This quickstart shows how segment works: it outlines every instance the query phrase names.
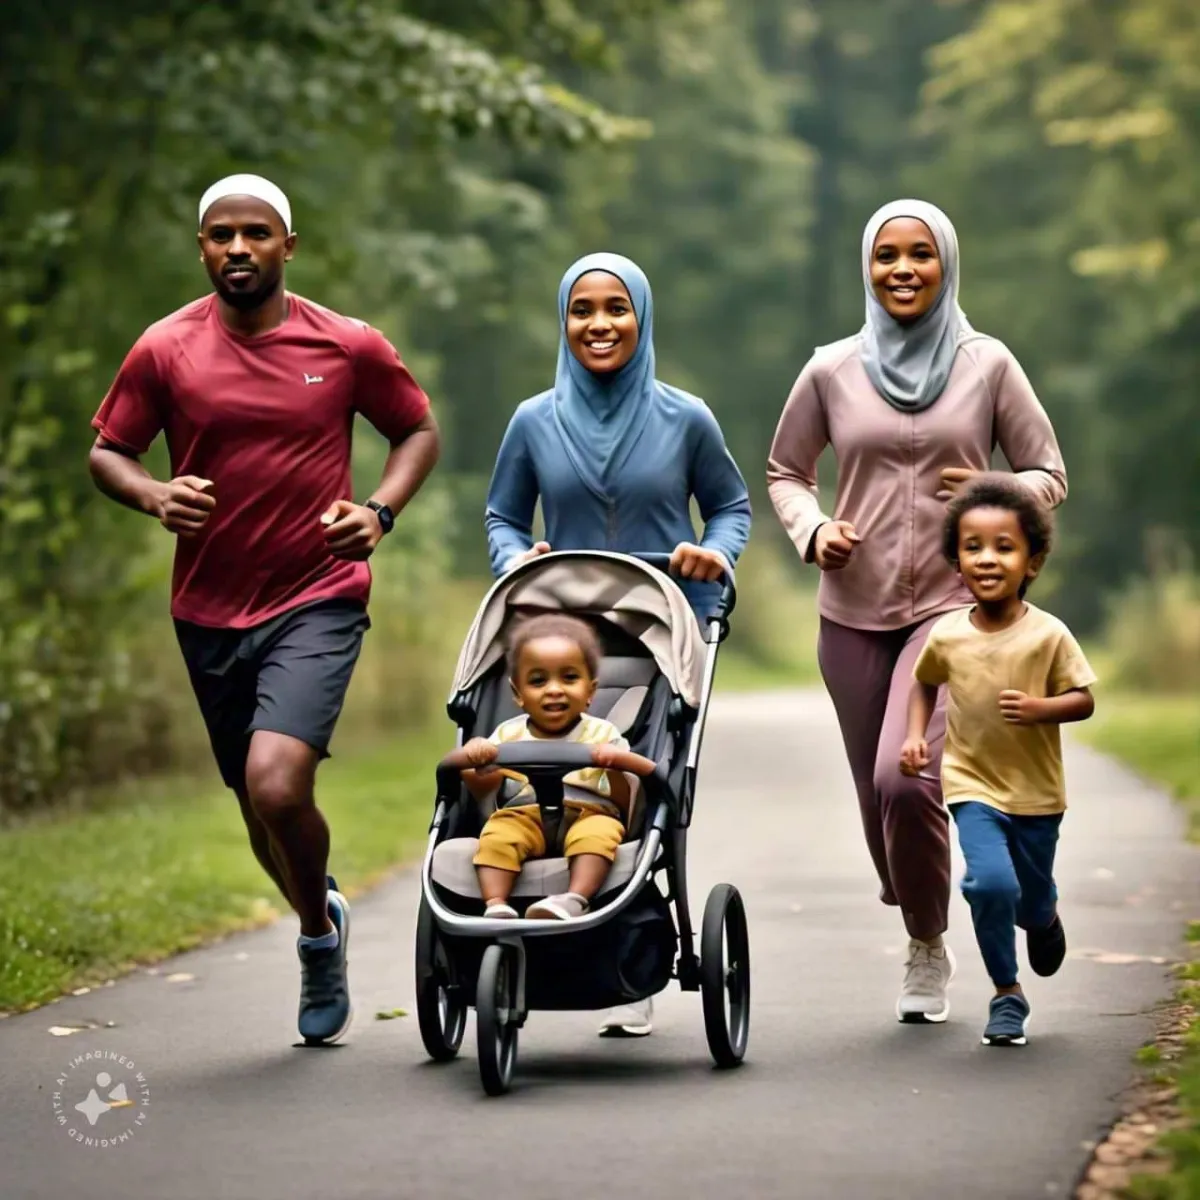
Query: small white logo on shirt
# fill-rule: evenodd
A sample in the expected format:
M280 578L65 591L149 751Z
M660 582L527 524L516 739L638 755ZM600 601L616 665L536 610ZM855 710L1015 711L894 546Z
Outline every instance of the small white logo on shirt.
M306 384L309 385L324 382L324 377L320 375L310 375L305 372L304 379Z

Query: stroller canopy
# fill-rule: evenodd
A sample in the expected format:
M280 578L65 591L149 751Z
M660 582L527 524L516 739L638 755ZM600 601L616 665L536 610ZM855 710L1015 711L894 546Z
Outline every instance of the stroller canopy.
M694 708L699 706L702 689L705 642L693 610L679 587L665 573L637 559L604 551L565 551L544 555L522 564L495 583L482 602L461 651L455 674L452 695L470 689L505 655L504 638L514 619L548 611L605 619L644 644L675 693Z

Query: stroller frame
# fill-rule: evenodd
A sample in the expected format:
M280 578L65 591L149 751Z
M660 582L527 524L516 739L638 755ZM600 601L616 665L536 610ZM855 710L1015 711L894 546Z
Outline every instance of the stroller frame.
M661 869L667 880L666 902L673 910L679 949L671 973L683 991L702 992L706 1035L717 1066L736 1067L744 1058L749 1028L749 952L744 905L735 887L721 883L710 891L702 924L700 954L696 953L687 884L687 833L694 805L699 761L719 649L729 633L729 616L736 605L736 583L731 571L726 571L719 600L703 629L704 654L698 706L689 706L674 692L671 705L678 728L691 719L685 752L672 762L659 759L655 771L641 779L645 817L633 873L613 899L573 920L488 918L457 912L440 898L433 874L435 852L444 839L455 805L470 803L458 769L443 762L437 769L437 796L421 873L421 904L417 922L416 967L418 1017L425 1049L436 1062L455 1058L464 1036L467 1007L475 1006L480 1071L485 1091L496 1096L509 1090L516 1058L517 1034L530 1012L526 994L527 939L568 938L611 922L634 903ZM525 773L535 793L549 844L564 815L563 782L565 775L591 765L591 748L575 743L522 741L499 746L496 765ZM463 994L447 939L486 939L473 997ZM665 554L618 555L602 551L568 551L548 554L515 568L504 580L539 569L552 559L632 559L666 573L671 557ZM477 719L477 688L452 694L446 709L458 727L457 746L462 747Z

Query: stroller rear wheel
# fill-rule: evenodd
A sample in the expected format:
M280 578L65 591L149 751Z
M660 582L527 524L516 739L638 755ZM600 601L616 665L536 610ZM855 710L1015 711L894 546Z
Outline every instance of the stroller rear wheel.
M415 950L416 994L418 1024L422 1040L427 1052L434 1061L443 1062L452 1060L458 1053L465 1032L467 1008L455 980L447 951L439 936L432 911L423 896L419 908Z
M476 999L476 1022L479 1068L483 1086L488 1095L497 1096L509 1091L517 1054L519 1019L517 1011L518 972L519 966L517 950L495 942L488 946L483 955L479 972Z
M749 1031L750 991L750 971L748 929L743 901L736 888L728 884L720 884L713 888L706 903L701 934L700 979L706 1035L711 1054L718 1067L731 1068L740 1064L745 1055Z

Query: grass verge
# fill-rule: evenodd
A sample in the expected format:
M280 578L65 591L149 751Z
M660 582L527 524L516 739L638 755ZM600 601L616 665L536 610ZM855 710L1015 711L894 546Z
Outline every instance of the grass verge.
M1187 1015L1182 1027L1159 1045L1145 1048L1138 1059L1154 1069L1154 1083L1166 1084L1175 1092L1169 1107L1179 1111L1171 1130L1160 1135L1139 1162L1131 1164L1128 1182L1112 1190L1102 1189L1093 1181L1104 1178L1104 1159L1093 1165L1089 1183L1085 1181L1078 1195L1120 1195L1141 1200L1196 1200L1200 1195L1200 1020L1193 1015L1200 1009L1200 961L1189 962L1184 968L1175 1010ZM1129 695L1102 698L1095 720L1078 727L1080 735L1093 746L1124 761L1137 772L1162 787L1187 807L1191 839L1200 842L1200 697ZM1192 921L1190 939L1200 942L1200 922Z
M83 812L61 814L8 827L3 831L4 869L0 876L0 1011L30 1008L76 987L112 977L138 963L153 962L228 933L263 925L286 908L249 851L236 802L211 774L202 782L158 779L105 795ZM360 890L420 849L431 812L434 763L452 744L445 725L382 747L339 754L321 768L318 793L333 834L331 869L348 895Z
M1099 696L1096 718L1077 727L1081 738L1097 748L1118 758L1165 790L1187 807L1193 840L1200 840L1200 697L1183 695L1128 695Z

